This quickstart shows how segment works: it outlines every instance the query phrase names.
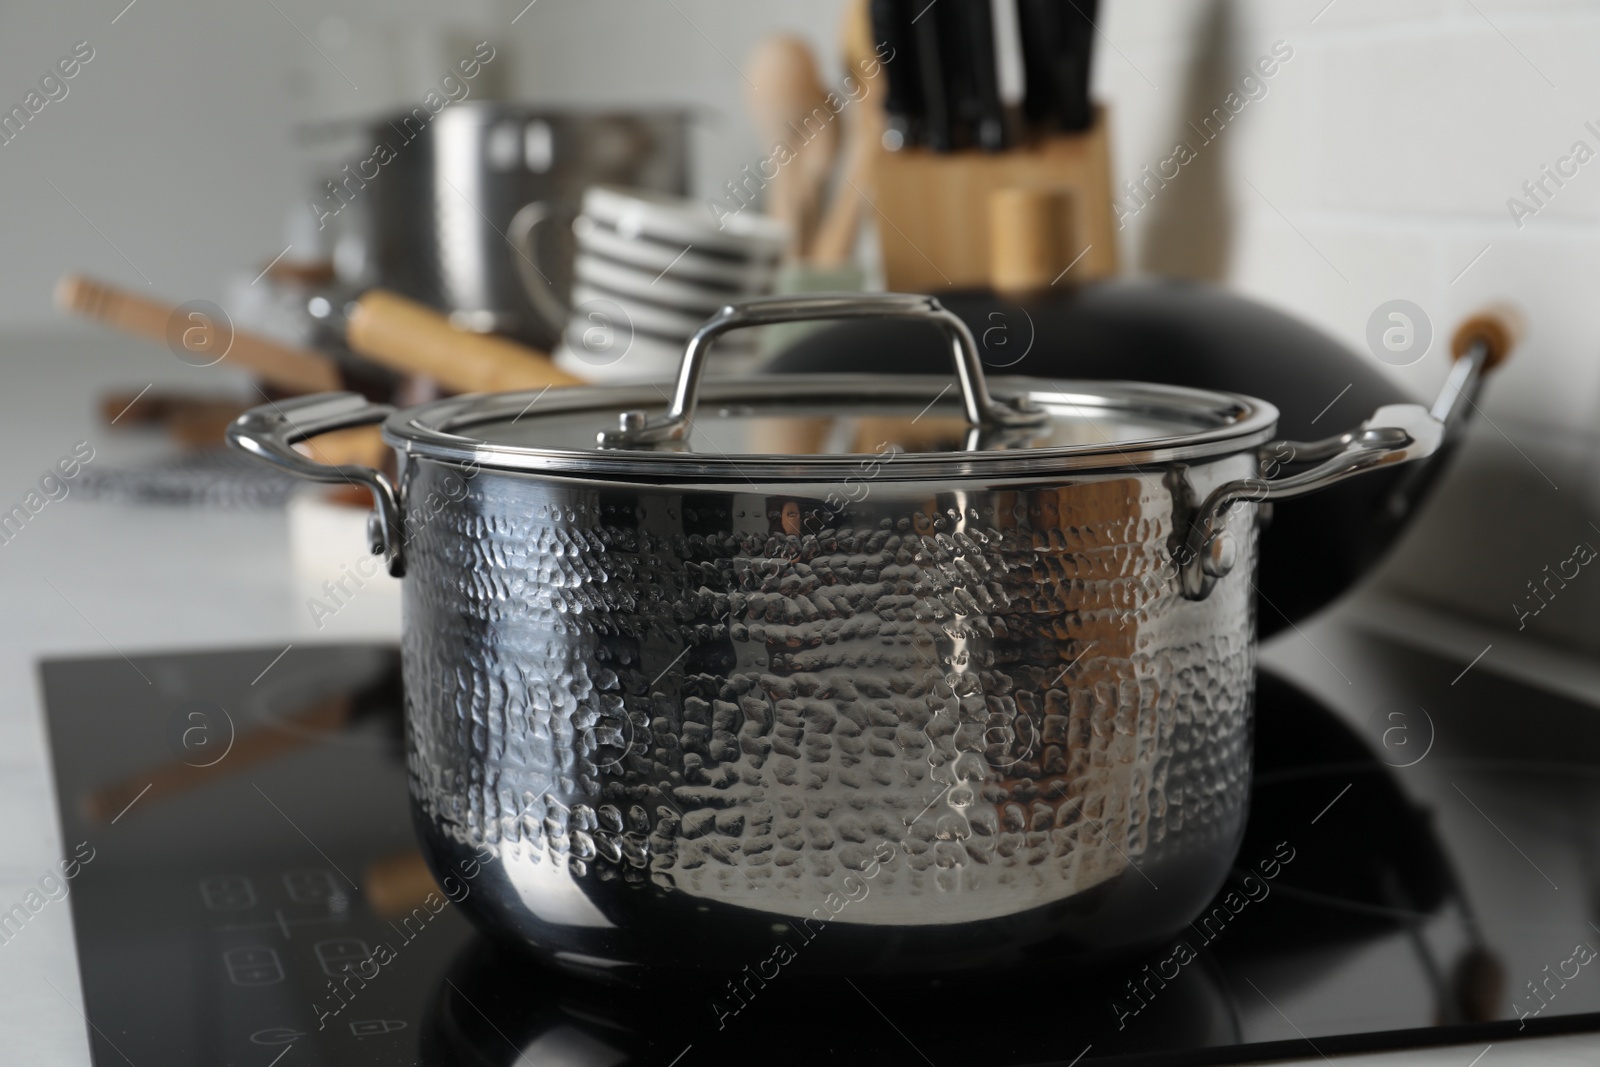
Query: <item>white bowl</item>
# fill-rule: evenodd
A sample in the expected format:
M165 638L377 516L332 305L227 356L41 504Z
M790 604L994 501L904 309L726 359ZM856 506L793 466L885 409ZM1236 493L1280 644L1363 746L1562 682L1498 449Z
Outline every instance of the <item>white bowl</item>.
M624 295L677 308L687 313L708 317L730 301L746 296L747 292L720 287L711 287L674 276L671 272L655 274L594 256L581 255L576 258L574 270L576 280L620 296Z
M689 198L658 192L600 185L588 188L583 198L582 214L611 225L623 238L645 236L671 244L692 245L728 254L760 258L780 257L792 242L789 227L781 221L748 209L716 219L706 205Z
M626 294L614 292L578 281L572 289L573 319L577 319L585 305L601 302L620 308L635 331L642 331L664 339L686 341L704 322L707 316L696 312L675 310L643 302Z
M624 238L583 215L573 223L579 254L587 252L650 271L652 276L670 270L674 276L691 280L701 280L736 287L747 292L766 291L775 279L779 263L779 258L737 260L701 255L692 244L678 247L646 239Z

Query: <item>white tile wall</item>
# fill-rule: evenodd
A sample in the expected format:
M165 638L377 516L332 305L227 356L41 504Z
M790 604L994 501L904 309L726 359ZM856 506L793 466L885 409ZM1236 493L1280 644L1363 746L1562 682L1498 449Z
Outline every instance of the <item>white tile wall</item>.
M1304 316L1362 350L1365 320L1375 306L1393 297L1415 300L1428 311L1441 338L1468 310L1489 299L1510 299L1530 313L1528 344L1492 386L1484 410L1506 422L1583 430L1594 425L1600 401L1600 321L1589 293L1600 281L1600 136L1583 127L1591 119L1600 130L1600 70L1591 59L1600 43L1600 3L1550 0L1215 0L1179 5L1173 0L1106 0L1102 28L1113 46L1099 49L1096 90L1115 107L1116 164L1123 178L1170 152L1171 131L1183 118L1205 114L1216 101L1183 97L1196 26L1220 6L1230 12L1233 61L1240 69L1280 38L1293 44L1295 56L1207 151L1227 152L1226 186L1238 225L1231 267L1222 281ZM1581 138L1598 154L1519 229L1505 203ZM1390 372L1420 396L1431 395L1446 371L1447 360L1438 349L1416 367ZM1131 260L1138 260L1143 217L1133 219L1124 235ZM1486 246L1490 250L1457 280L1457 276ZM1136 58L1138 73L1114 49Z

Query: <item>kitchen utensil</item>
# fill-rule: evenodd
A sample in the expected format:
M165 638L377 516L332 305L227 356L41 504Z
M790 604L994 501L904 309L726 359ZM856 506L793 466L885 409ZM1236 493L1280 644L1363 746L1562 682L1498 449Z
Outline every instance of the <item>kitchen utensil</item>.
M555 364L594 381L643 381L669 376L682 347L708 312L731 300L771 291L782 258L794 239L788 224L750 210L715 216L696 201L644 191L597 186L585 193L582 213L573 225L579 247L569 325L555 356ZM725 365L738 353L747 357L754 351L745 338L720 354ZM527 230L529 251L539 247L541 228Z
M345 394L252 410L229 433L235 446L313 481L357 480L373 493L372 545L405 580L404 660L410 777L416 822L436 872L485 849L493 856L463 908L568 967L603 969L641 963L733 971L769 950L775 925L830 935L799 967L928 968L952 942L1101 949L1144 943L1181 928L1224 880L1242 828L1249 776L1255 546L1260 505L1432 453L1441 427L1417 405L1388 406L1353 432L1294 447L1315 464L1286 478L1262 477L1277 412L1244 396L1152 385L1013 380L992 394L968 328L927 296L843 294L731 304L690 339L669 405L652 388L563 390L529 411L530 393L455 398L399 413ZM709 345L733 328L817 317L906 319L942 330L957 378L792 377L700 383ZM324 431L379 421L403 458L399 477L312 463L292 445ZM825 443L813 455L770 454L758 443L801 427ZM919 444L855 442L861 421ZM935 447L921 445L925 417L949 428Z
M348 306L345 333L349 344L356 353L395 370L429 376L449 391L463 393L529 389L580 383L584 380L559 368L543 353L507 339L456 328L443 315L426 306L384 290L370 290Z
M809 255L810 264L822 272L835 272L854 261L874 156L887 134L884 108L879 106L879 94L869 90L848 109L845 118L845 153L831 197L823 211ZM842 23L841 47L848 77L863 85L863 72L877 68L880 85L894 86L890 69L897 61L905 69L904 53L890 51L888 62L879 62L866 0L859 0L848 7Z
M870 0L870 25L872 38L888 47L893 58L884 66L885 85L882 108L887 121L879 141L886 150L895 151L918 142L922 136L925 107L920 70L916 52L918 37L912 26L910 0Z
M1090 65L1098 0L1016 0L1024 73L1024 115L1042 129L1081 131L1092 125L1094 111L1089 98Z
M331 361L317 353L287 346L267 338L234 329L230 322L218 322L208 310L164 304L77 274L64 275L56 286L55 298L58 308L111 327L183 351L183 358L198 365L225 362L246 370L267 384L288 393L316 392L340 388L340 373Z
M1043 379L1142 380L1261 396L1280 411L1280 431L1288 440L1313 440L1334 420L1410 398L1371 362L1306 323L1243 297L1199 283L1146 279L1051 287L1046 297L1018 298L983 292L944 294L940 300L981 339L988 367ZM1447 425L1447 448L1431 461L1405 472L1382 472L1334 488L1314 498L1276 507L1262 536L1259 625L1264 636L1299 621L1351 587L1379 559L1417 509L1430 477L1442 470L1481 385L1483 368L1502 358L1517 335L1515 320L1502 315L1498 342L1480 356L1457 362L1433 410ZM943 361L943 342L930 331L912 331L896 324L869 320L832 326L808 336L774 359L770 370L795 374L853 372L919 374Z
M787 145L794 156L778 166L765 191L767 213L784 222L791 230L793 259L808 257L820 218L824 196L837 157L841 136L839 116L826 103L831 90L824 86L812 48L803 40L791 35L778 35L759 41L746 63L751 84L746 94L749 108L766 146Z
M1046 290L1065 279L1077 254L1074 201L1070 191L1048 187L1014 187L995 191L989 198L989 239L991 285L1001 293L1028 293Z
M676 237L642 240L636 228L624 235L615 226L580 215L574 224L581 262L585 255L616 261L621 266L648 272L652 280L670 269L673 276L694 283L704 283L706 288L738 291L741 287L766 285L775 269L782 250L771 252L753 264L740 255L725 256L716 247L700 250L692 247L693 237L686 241ZM787 242L787 231L774 229L773 235ZM760 219L764 216L740 214L738 218Z
M657 301L665 310L697 316L696 323L720 308L727 300L719 291L697 282L666 274L650 277L644 272L599 256L581 257L575 269L575 286L588 286L645 301Z
M972 289L989 285L989 198L997 190L1016 187L1057 188L1071 193L1075 207L1073 227L1081 242L1071 253L1077 260L1072 278L1082 280L1105 277L1117 271L1117 230L1112 211L1109 118L1101 108L1093 127L1081 134L1034 137L1000 153L964 152L941 155L924 148L879 152L873 162L873 203L880 218L879 235L886 288L902 291Z
M911 17L916 62L921 72L921 93L926 117L927 145L938 153L977 146L991 153L1006 148L1007 134L999 93L991 0L947 0L943 4L931 5Z
M549 351L557 343L565 323L573 250L570 225L586 187L606 181L671 193L687 192L689 115L680 111L591 112L549 109L488 100L466 100L446 107L417 133L403 116L372 126L372 140L390 146L392 157L355 197L370 208L373 259L378 285L451 314L458 324L477 331L501 333ZM537 288L526 287L516 266L523 254L506 240L519 211L525 224L544 219L550 232L533 261L522 265L540 281Z
M953 151L957 147L954 105L948 56L942 42L941 26L938 17L927 17L924 11L924 17L913 19L911 26L923 111L923 143L932 151L941 153Z
M954 40L967 58L965 65L968 83L963 111L972 131L973 140L983 151L998 152L1007 148L1008 140L1005 117L1000 97L992 0L954 0L942 14L951 22Z

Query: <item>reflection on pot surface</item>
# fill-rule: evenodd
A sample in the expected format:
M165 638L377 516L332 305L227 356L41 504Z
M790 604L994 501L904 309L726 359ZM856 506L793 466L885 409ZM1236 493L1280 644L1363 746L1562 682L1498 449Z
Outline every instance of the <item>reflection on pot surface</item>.
M415 799L431 839L494 847L530 921L520 933L546 943L557 926L576 951L597 955L633 926L620 899L680 895L741 910L752 920L873 927L942 926L1019 914L1104 886L1097 905L1060 918L1086 946L1128 938L1110 919L1140 922L1135 902L1167 912L1146 934L1168 932L1215 889L1231 857L1244 816L1252 655L1244 581L1225 581L1203 602L1186 601L1176 583L1138 580L1161 567L1175 522L1159 475L1047 488L955 491L917 500L887 486L830 518L821 534L781 533L784 511L797 509L801 530L826 502L752 493L656 494L653 499L511 479L477 482L469 509L431 525L407 547L412 571L441 574L478 552L501 562L494 580L407 586L405 659ZM407 492L425 494L448 467L417 463ZM1185 878L1163 866L1199 863Z

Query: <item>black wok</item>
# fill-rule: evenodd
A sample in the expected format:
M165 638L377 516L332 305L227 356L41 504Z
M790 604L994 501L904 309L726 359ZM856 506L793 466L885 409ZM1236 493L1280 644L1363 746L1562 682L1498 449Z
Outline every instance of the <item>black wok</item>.
M1279 436L1298 441L1316 440L1349 423L1354 414L1413 400L1364 358L1313 326L1254 301L1200 283L1152 279L1093 283L1032 298L1005 298L988 291L940 294L941 303L964 319L983 347L986 370L993 374L1149 381L1245 393L1269 401L1280 409ZM1512 342L1511 326L1494 317L1469 319L1453 340L1460 361L1433 412L1447 424L1446 447L1412 473L1404 467L1345 482L1318 496L1278 504L1261 541L1259 631L1264 637L1313 612L1353 585L1379 559L1415 511L1459 436L1462 416L1477 392L1482 371L1502 357ZM786 348L769 368L774 373L837 372L917 373L938 367L949 358L937 330L885 320L856 320L817 330ZM925 333L925 342L917 345L913 331Z

